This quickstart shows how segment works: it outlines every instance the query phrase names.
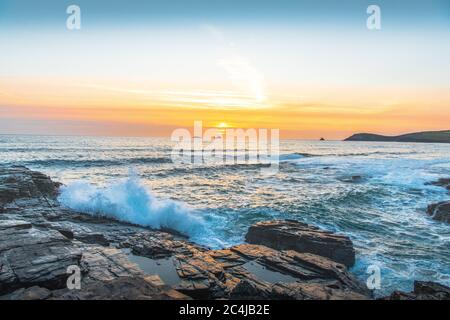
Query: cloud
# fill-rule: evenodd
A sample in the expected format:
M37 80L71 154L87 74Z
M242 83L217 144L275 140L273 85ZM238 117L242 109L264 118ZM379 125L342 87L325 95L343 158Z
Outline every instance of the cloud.
M224 69L229 79L236 89L243 93L252 97L258 103L262 103L267 99L264 90L264 77L262 73L254 67L250 61L242 55L233 43L227 42L224 33L216 27L211 25L205 25L204 28L219 44L221 50L221 55L217 62L220 67Z

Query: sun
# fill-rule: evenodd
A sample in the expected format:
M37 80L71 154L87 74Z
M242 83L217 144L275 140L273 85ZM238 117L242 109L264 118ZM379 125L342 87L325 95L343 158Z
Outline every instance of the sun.
M230 126L225 122L221 122L215 127L223 129L225 128L229 128Z

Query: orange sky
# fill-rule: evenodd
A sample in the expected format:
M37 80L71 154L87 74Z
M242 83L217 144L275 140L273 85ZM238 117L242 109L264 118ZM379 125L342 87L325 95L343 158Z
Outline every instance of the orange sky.
M323 136L329 139L341 139L355 132L371 132L394 134L425 130L440 130L449 129L450 119L450 91L446 88L381 88L347 87L333 88L300 86L281 90L260 100L231 91L199 90L195 88L182 90L174 89L164 89L164 85L143 87L128 83L109 83L103 86L75 85L71 82L57 81L19 80L0 81L0 113L2 121L17 125L9 128L12 133L82 134L124 136L170 136L173 129L181 127L192 127L195 121L203 121L204 127L214 127L221 123L237 128L280 128L282 138L293 138L316 139Z

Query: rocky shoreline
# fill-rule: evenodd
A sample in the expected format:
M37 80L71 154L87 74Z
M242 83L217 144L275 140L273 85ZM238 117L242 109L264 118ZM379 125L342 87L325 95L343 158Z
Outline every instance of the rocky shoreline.
M441 221L443 222L450 223L450 200L439 202L438 203L430 204L427 209L427 213L431 216L431 218L437 221ZM437 186L445 188L450 195L450 178L442 178L438 180L428 184L432 185Z
M351 241L347 236L333 234L299 222L290 220L262 222L251 226L246 236L246 243L221 250L211 250L190 242L182 236L76 212L62 207L56 199L60 185L45 175L20 166L0 167L0 299L29 300L52 299L76 300L85 299L310 299L318 300L335 299L372 299L372 292L346 269L354 264L355 252ZM417 282L413 293L395 292L385 299L450 299L450 288L435 283ZM67 287L68 269L72 266L78 267L81 273L81 288L71 290Z

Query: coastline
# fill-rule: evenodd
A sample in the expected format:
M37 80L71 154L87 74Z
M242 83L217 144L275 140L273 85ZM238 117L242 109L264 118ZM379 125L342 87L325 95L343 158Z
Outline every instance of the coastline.
M0 260L2 267L0 271L0 299L246 299L310 299L317 300L338 299L353 300L374 298L366 286L347 270L354 262L355 253L350 239L344 235L337 235L293 220L273 221L258 223L249 228L245 243L229 248L213 250L200 246L179 235L73 211L62 207L56 198L61 184L54 182L47 176L20 166L0 167ZM450 288L434 283L416 282L414 293L395 292L384 299L450 299ZM78 266L81 272L81 289L71 290L67 288L68 270L69 266Z

